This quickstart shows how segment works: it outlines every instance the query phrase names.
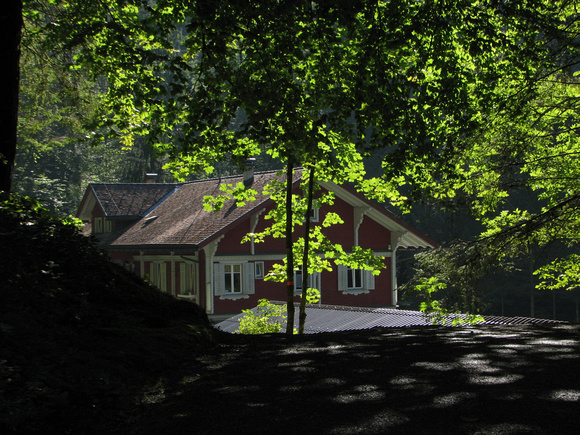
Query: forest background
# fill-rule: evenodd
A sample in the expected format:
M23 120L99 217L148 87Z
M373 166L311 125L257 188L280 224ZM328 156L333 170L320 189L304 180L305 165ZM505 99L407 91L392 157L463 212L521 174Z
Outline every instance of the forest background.
M169 171L163 169L169 161L167 157L154 151L143 137L135 136L133 141L124 141L115 135L107 136L106 130L98 130L101 106L109 84L105 78L96 79L83 69L70 67L76 54L73 48L64 47L47 52L40 34L34 26L34 9L30 9L22 46L18 150L14 176L14 191L38 197L45 205L59 215L74 214L88 182L142 182L146 172L160 173L160 182L174 182ZM533 274L536 269L557 257L569 253L570 247L560 243L552 243L531 248L526 253L515 258L509 267L490 268L475 284L474 292L480 300L481 313L485 314L530 316L578 321L578 303L580 296L578 290L537 290L538 276ZM403 218L443 245L455 240L469 241L477 239L485 228L473 213L469 204L457 201L451 206L420 197ZM514 184L502 206L508 209L542 210L536 193L520 184ZM416 272L412 252L400 256L399 284L409 281ZM384 150L374 150L365 160L368 175L372 177L381 175ZM416 309L421 301L411 288L405 288L401 300L401 308ZM274 157L263 155L257 158L257 170L282 168L282 163ZM237 166L224 162L215 167L219 176L240 172ZM566 79L576 87L573 77L575 61L569 63ZM176 44L181 44L186 35L172 34ZM400 214L394 206L387 204L390 210ZM187 177L207 177L206 173Z

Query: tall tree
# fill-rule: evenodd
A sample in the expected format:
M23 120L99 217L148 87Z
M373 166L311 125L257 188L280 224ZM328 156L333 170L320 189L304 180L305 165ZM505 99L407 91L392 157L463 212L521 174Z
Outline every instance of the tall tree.
M78 67L88 66L94 74L107 76L109 86L106 102L111 114L106 119L129 144L135 134L145 135L158 149L173 158L172 170L182 174L203 169L212 171L213 162L228 159L238 162L264 151L289 165L318 165L323 158L336 182L354 181L360 190L379 199L404 204L426 195L438 198L451 198L457 190L483 197L473 204L498 205L494 173L481 175L474 169L486 158L492 170L496 151L490 151L489 128L500 123L522 125L522 113L527 114L541 89L543 71L556 71L555 56L567 54L575 42L575 1L526 0L517 2L457 0L423 1L322 0L258 1L251 0L200 2L173 0L144 1L140 0L85 2L78 0L52 0L53 5L61 11L46 31L75 43L88 40L74 61ZM380 149L384 151L384 177L364 181L358 169L341 176L337 169L359 164L361 154ZM176 33L186 36L176 44ZM503 156L518 155L516 148Z
M3 60L4 67L3 82L0 92L0 145L0 193L2 197L9 195L11 190L12 177L16 148L18 113L18 102L20 71L19 67L20 55L20 47L22 28L22 0L9 0L0 10L0 56Z

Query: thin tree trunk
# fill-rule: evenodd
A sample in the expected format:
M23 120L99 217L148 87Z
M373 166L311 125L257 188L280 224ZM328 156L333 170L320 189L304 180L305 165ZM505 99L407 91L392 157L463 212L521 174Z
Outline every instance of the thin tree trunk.
M0 10L0 57L3 61L3 82L0 88L0 135L0 193L1 197L9 197L12 185L12 175L16 151L18 116L18 106L20 75L20 47L23 23L22 12L22 0L9 0Z
M289 158L287 163L286 186L286 244L287 266L286 274L287 276L287 319L286 334L292 335L293 333L295 312L294 301L294 267L293 244L292 206L293 170L293 161Z
M299 321L299 334L303 334L305 326L306 316L305 307L306 309L306 301L308 282L308 263L309 253L310 231L311 213L313 198L314 182L315 174L315 170L312 166L309 171L309 177L307 197L307 207L305 215L304 240L304 248L302 262L302 291L300 304Z

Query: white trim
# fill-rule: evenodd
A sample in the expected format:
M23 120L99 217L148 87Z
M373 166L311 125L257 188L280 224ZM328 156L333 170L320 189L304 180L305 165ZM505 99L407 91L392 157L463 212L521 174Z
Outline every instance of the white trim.
M249 299L249 295L245 294L241 293L243 294L230 293L232 294L227 293L229 294L220 295L219 298L221 300L234 300L245 299Z
M362 207L353 207L354 221L354 246L359 246L359 230L362 223L364 219L365 213L366 208Z
M343 187L331 182L321 181L317 183L323 188L334 193L338 197L352 206L366 208L365 214L385 228L392 232L399 232L403 235L400 240L399 246L403 247L428 248L435 248L432 244L419 235L414 233L379 209L372 206L360 197L347 190Z
M398 305L398 285L397 281L396 260L396 249L392 251L391 262L391 288L392 294L391 301L391 305L396 306Z
M215 253L217 249L219 242L223 239L224 235L221 235L220 237L214 240L201 249L205 252L205 281L206 303L206 312L209 314L213 314L214 310L213 301L213 265Z
M233 262L246 261L253 262L257 261L278 260L283 260L286 256L284 252L284 254L280 253L281 254L260 254L252 256L247 254L235 255L217 255L214 257L214 261ZM378 257L391 257L392 253L391 251L373 251L374 255ZM321 258L327 258L323 255L320 255Z
M370 292L370 290L358 289L350 289L348 290L342 291L342 294L347 295L352 295L369 294Z
M252 234L254 233L258 223L259 223L259 218L262 213L266 210L266 208L262 208L262 209L250 217L250 233ZM254 255L255 253L255 249L254 236L251 236L251 254Z

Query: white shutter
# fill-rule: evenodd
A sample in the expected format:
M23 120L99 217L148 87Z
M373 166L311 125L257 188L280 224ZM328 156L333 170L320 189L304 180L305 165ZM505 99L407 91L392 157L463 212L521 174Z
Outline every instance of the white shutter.
M255 292L254 266L254 263L245 263L241 266L243 266L243 293L248 294L254 294Z
M363 288L366 290L374 290L375 288L375 277L372 271L366 270L363 271L364 275L363 280L364 280L363 284Z
M344 291L348 290L347 268L347 266L340 264L337 265L338 281L338 290L340 291Z
M222 263L214 263L213 268L214 294L217 296L224 295L225 293L224 269Z

